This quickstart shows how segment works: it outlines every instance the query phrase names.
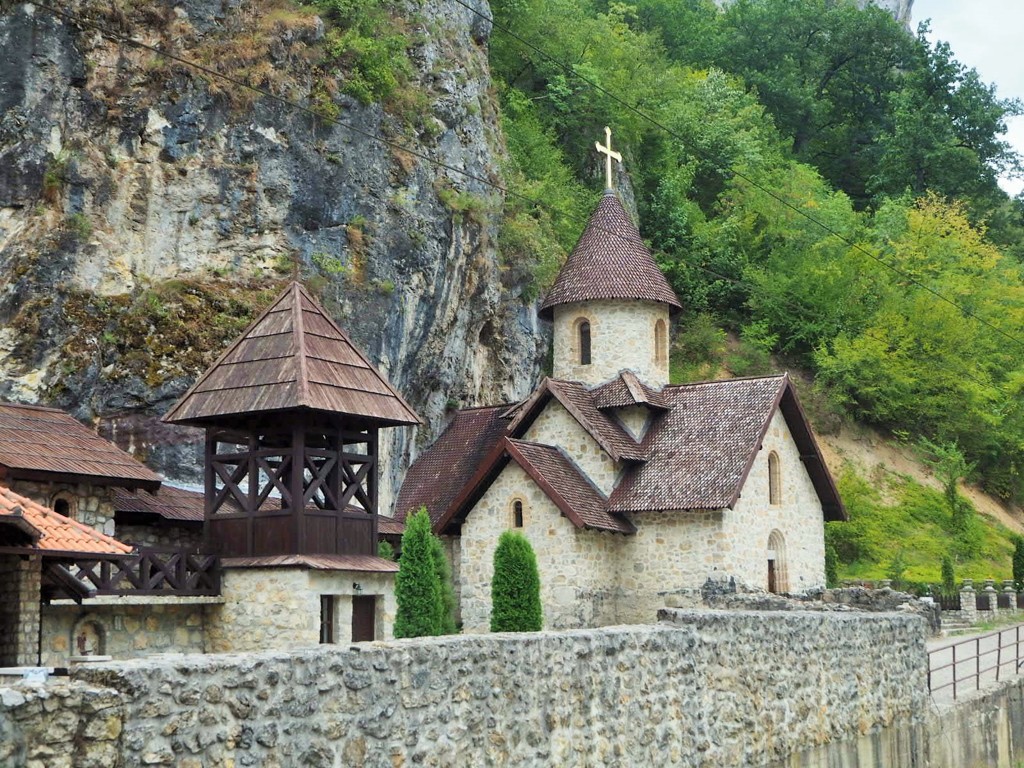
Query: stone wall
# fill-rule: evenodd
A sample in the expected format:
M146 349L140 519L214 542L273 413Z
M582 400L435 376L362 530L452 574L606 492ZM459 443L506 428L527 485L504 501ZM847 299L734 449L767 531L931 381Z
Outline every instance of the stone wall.
M68 695L52 704L84 733L114 733L116 717L124 716L118 741L123 767L174 765L184 768L225 768L230 765L363 767L416 765L601 766L667 765L708 768L767 765L827 742L842 742L912 720L926 705L924 626L920 618L892 615L667 612L664 625L543 633L456 636L283 653L165 658L90 666L75 671L77 701ZM54 718L18 691L0 693L0 722L6 722L6 744L44 743ZM106 687L121 693L108 701L105 722L84 704L87 696L109 696ZM114 765L75 757L69 766Z
M562 449L605 496L611 495L619 478L621 467L603 450L597 442L559 402L551 401L532 423L521 438L526 441L557 446Z
M203 529L202 524L185 525L177 525L161 521L157 523L145 525L139 524L117 524L116 529L116 538L123 542L141 547L202 549L203 537Z
M52 509L56 499L61 498L68 500L71 506L71 517L110 536L115 536L114 509L109 488L87 484L74 484L51 482L15 481L10 484L11 490Z
M0 555L0 666L21 666L37 664L39 655L41 558L36 556Z
M85 601L81 606L69 600L56 601L42 608L42 630L41 661L44 666L67 667L72 658L81 655L106 655L118 659L141 657L162 653L201 653L207 650L204 640L208 612L220 602L219 598L131 597L103 597Z
M212 609L206 626L207 650L214 652L247 652L273 649L315 647L320 642L321 595L336 595L335 630L336 643L346 643L351 641L352 595L376 596L375 628L377 639L383 640L391 638L396 608L394 596L394 575L348 571L322 571L294 567L282 568L226 568L222 577L223 604Z
M662 319L670 329L668 305L636 301L602 300L561 305L554 308L553 347L553 377L595 385L614 378L624 369L631 369L647 384L659 389L669 383L668 359L666 355L657 360L655 354L655 323ZM583 318L591 324L591 365L580 365L576 323Z

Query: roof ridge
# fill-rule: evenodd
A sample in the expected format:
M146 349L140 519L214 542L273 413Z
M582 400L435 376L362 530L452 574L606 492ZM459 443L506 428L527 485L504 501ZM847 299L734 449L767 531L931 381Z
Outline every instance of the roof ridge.
M739 382L766 380L775 379L790 379L788 371L784 371L778 373L719 379L712 379L700 381L665 385L664 390L678 390L683 388Z
M6 401L0 401L0 408L6 407L20 409L35 410L70 415L61 409L54 407L35 404L21 403Z

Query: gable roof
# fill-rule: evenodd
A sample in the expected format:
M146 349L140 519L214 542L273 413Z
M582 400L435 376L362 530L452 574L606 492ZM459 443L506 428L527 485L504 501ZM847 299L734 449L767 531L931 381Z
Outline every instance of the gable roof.
M160 477L129 454L98 435L69 414L57 409L0 402L0 467L4 468L8 477L32 479L55 479L54 475L69 476L94 484L157 488L161 481Z
M163 418L165 422L200 426L228 418L261 413L302 409L359 417L383 426L422 423L417 414L300 284L294 281L241 335L189 389Z
M671 408L650 430L643 441L648 461L627 474L609 498L608 509L615 512L678 510L708 510L732 508L736 503L776 409L780 406L823 507L826 520L845 519L845 512L787 374L767 377L726 380L668 387L662 393Z
M509 405L499 405L458 411L446 429L428 449L410 466L400 489L394 510L394 518L404 522L408 513L417 511L422 505L426 507L432 523L438 522L473 476L485 458L495 447L506 433L508 420L502 417Z
M668 406L660 393L644 384L635 373L629 370L623 370L617 378L590 391L595 405L599 409L619 408L639 405L658 410L666 410Z
M46 554L62 554L126 555L132 553L132 548L88 526L61 515L15 492L4 486L0 486L0 526L13 526L26 534L30 540L28 548Z
M551 319L554 306L593 299L619 299L642 300L666 304L675 309L681 305L615 192L608 189L591 216L582 234L540 307L539 316Z
M594 391L588 390L582 383L578 382L546 378L530 397L516 410L509 426L509 433L521 435L552 398L556 399L613 460L636 461L645 461L645 452L637 441L610 415L598 407Z
M169 521L184 523L202 522L204 518L205 500L203 493L174 487L164 484L154 492L139 490L114 489L112 496L115 512L153 515Z

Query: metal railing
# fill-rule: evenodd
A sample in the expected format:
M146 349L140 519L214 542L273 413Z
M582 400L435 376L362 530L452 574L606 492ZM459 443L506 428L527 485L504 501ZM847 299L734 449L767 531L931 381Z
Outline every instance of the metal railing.
M929 651L929 668L928 677L929 689L932 694L951 687L953 699L966 690L980 690L983 685L1017 675L1024 666L1024 624L978 636ZM937 663L945 660L942 655L949 656L948 663Z

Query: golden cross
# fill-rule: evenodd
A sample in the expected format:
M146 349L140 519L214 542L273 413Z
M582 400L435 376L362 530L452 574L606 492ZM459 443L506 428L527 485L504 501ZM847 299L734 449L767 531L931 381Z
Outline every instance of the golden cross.
M621 165L622 161L622 155L612 150L611 141L611 128L606 126L605 131L607 144L603 145L599 142L595 142L595 146L598 152L606 155L606 171L607 189L613 189L612 159L617 160Z

